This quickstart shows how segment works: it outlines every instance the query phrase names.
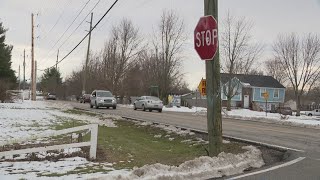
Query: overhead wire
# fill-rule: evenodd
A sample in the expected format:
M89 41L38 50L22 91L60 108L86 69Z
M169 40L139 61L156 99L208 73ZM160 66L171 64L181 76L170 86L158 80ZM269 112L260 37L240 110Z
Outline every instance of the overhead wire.
M50 49L47 55L44 59L46 59L52 51L54 48L60 41L66 33L74 23L76 20L78 18L85 8L89 3L91 0L88 0L84 5L77 15L73 20L71 23L64 32L54 44Z
M80 41L75 47L60 60L55 64L54 65L47 68L45 69L51 68L60 63L64 60L79 46L86 38L97 26L105 17L111 10L116 4L119 0L115 0L111 6L109 8L104 14L92 28Z
M70 38L75 32L77 29L78 31L78 29L86 19L93 11L97 6L100 2L102 0L98 0L98 1L95 5L89 12L85 17L80 23L73 31L65 40L59 47L58 49L60 49Z
M70 5L71 0L69 0L66 4L64 8L60 14L58 18L54 24L50 29L50 30L45 33L44 32L43 38L40 39L43 40L44 40L50 32L54 29L61 19L66 9L66 6L67 8L69 3Z
M74 35L74 34L83 23L89 15L90 15L100 2L102 0L98 0L97 2L85 17L79 24L70 34L63 42L58 48L58 49L62 49L60 48L69 40L72 35Z

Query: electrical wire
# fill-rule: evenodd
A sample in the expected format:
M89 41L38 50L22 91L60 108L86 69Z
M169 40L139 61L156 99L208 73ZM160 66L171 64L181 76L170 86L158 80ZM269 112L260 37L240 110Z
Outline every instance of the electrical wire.
M98 1L95 5L85 17L80 23L73 31L59 47L58 49L60 49L69 39L75 32L82 24L86 19L93 11L97 6L100 2L102 0L98 0Z
M44 33L44 37L40 40L44 40L47 36L56 26L59 22L62 17L62 16L64 13L66 9L67 6L68 8L69 3L70 5L71 0L69 0L67 4L66 4L64 8L60 14L54 25L52 26L48 32Z
M64 32L55 43L50 49L48 55L43 59L46 59L49 55L53 49L60 41L63 37L73 24L79 16L83 11L88 4L91 0L88 0L82 8L77 15L73 20L71 23Z
M83 23L89 15L90 15L100 2L102 0L98 0L96 4L94 6L85 17L80 23L71 33L63 42L58 48L58 49L62 49L61 48L70 38L78 29ZM42 62L42 63L47 61L48 59Z
M105 13L99 20L92 28L80 41L75 47L60 60L57 63L50 67L48 68L52 68L56 65L60 63L64 60L79 46L86 38L97 26L105 17L111 10L119 0L115 0L114 2Z

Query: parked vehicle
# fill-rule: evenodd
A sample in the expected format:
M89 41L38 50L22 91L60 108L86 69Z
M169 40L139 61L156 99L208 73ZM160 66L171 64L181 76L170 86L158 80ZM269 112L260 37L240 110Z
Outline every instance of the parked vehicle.
M141 109L144 111L149 110L151 112L153 110L157 110L158 112L162 112L163 104L163 103L158 97L150 96L142 96L138 98L137 98L133 105L134 105L134 110Z
M110 91L102 90L95 90L91 93L90 98L90 108L93 108L94 105L97 110L100 107L107 107L105 108L113 107L113 109L116 109L117 104L116 100Z
M90 94L82 94L84 95L80 96L79 101L81 103L87 103L85 102L90 103Z
M46 97L47 100L56 100L56 94L52 93L48 93Z
M289 107L278 107L276 111L278 112L276 113L279 113L283 115L292 115L292 109Z
M306 111L306 113L305 114L309 116L320 116L320 109L315 109L311 111Z

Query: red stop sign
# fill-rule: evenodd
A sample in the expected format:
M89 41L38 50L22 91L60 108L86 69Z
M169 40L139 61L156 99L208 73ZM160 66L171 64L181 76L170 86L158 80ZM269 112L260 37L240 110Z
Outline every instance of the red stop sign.
M213 16L203 16L205 17L201 17L194 31L194 45L195 49L199 55L202 60L212 60L215 55L218 48L218 27L217 22Z

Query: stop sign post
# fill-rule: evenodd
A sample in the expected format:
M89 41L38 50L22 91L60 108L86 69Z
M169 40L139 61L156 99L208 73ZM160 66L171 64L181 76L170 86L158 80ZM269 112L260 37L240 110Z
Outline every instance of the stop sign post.
M216 53L218 48L218 27L216 19L211 15L207 16L205 16L201 17L194 31L194 45L195 49L199 55L202 60L212 60Z
M194 31L194 46L201 59L205 60L206 70L206 85L207 107L207 121L209 148L209 156L213 156L217 155L221 152L222 142L222 125L221 106L220 67L218 40L218 26L217 22L218 12L218 0L204 0L204 17L201 17Z

